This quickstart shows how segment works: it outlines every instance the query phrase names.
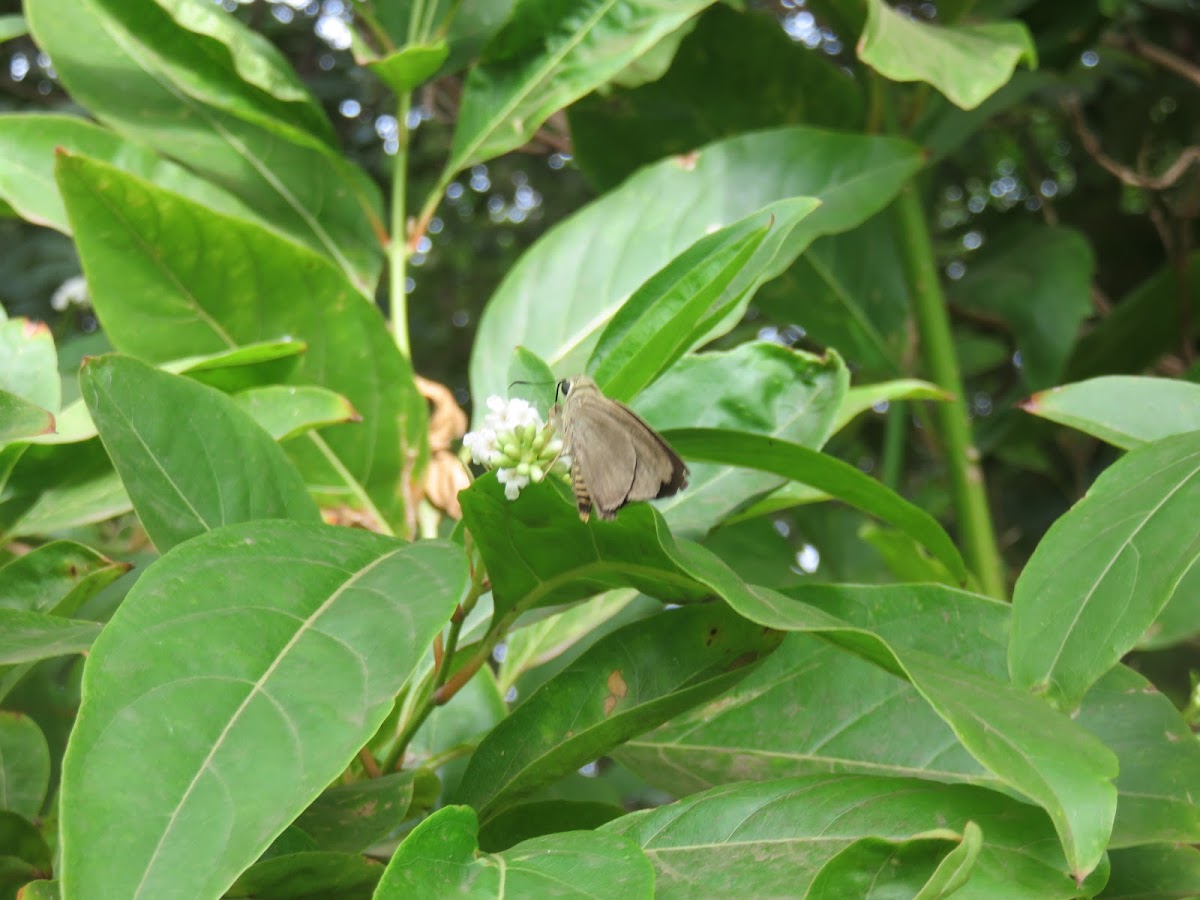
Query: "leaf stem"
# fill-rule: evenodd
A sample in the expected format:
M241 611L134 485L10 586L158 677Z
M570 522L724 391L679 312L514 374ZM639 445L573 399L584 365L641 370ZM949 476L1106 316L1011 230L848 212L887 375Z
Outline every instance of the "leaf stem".
M886 486L895 491L899 491L904 461L908 414L908 404L902 401L894 401L889 404L885 426L881 479Z
M954 347L946 302L941 288L926 218L914 184L910 182L901 192L893 207L925 365L932 380L952 395L952 399L936 407L959 530L966 560L985 593L1002 599L1007 593L1003 565L996 542L978 450L974 445L964 395L964 388Z
M398 136L392 171L390 239L388 246L390 312L390 322L395 343L404 356L411 359L411 352L407 316L407 293L406 288L409 245L406 212L406 185L408 154L410 138L407 122L411 106L411 91L404 91L399 95L397 107L397 120Z

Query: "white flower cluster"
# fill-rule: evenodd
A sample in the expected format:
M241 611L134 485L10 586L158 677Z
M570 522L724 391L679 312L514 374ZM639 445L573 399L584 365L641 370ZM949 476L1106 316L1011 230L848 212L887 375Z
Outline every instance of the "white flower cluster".
M542 421L535 407L523 399L506 400L494 395L487 399L488 412L480 428L465 435L462 441L475 462L497 470L497 478L505 487L506 498L514 501L522 489L531 482L540 482L551 471L569 472L570 460L562 451L562 442Z

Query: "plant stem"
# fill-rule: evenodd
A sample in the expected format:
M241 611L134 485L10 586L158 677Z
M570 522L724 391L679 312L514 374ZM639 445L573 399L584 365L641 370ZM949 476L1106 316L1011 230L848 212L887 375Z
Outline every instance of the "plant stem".
M995 538L978 451L973 444L962 380L954 347L946 303L941 288L926 218L914 184L910 182L902 191L893 207L926 369L934 382L954 396L952 400L936 405L960 536L968 565L977 577L984 593L1002 599L1007 593L1003 566Z
M389 285L391 326L395 343L406 357L411 358L407 316L406 266L409 251L406 209L406 184L409 143L409 133L407 122L411 106L411 92L405 91L399 95L397 107L398 144L393 164L392 181L390 238L388 252L390 281Z
M905 441L907 433L908 405L902 401L894 401L888 406L885 427L883 457L881 472L881 480L888 487L897 491L900 484L904 461Z

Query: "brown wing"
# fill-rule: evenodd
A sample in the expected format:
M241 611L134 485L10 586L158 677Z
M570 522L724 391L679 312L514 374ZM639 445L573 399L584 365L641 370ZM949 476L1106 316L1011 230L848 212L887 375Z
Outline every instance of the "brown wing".
M579 474L600 516L609 520L627 502L671 496L686 487L688 471L686 466L673 450L650 426L623 404L606 399L601 403L588 403L585 415L574 417L570 439L572 457L580 467ZM581 513L585 512L581 501Z
M618 420L605 407L598 404L589 404L586 415L573 417L567 437L572 459L572 472L580 514L586 517L589 505L594 507L602 519L612 519L619 508L627 501L636 474L637 456L634 445Z

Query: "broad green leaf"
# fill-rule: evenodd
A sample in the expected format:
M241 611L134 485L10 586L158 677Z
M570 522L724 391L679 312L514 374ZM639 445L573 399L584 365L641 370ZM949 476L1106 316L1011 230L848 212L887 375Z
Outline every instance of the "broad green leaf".
M685 357L643 393L633 405L646 420L659 430L697 427L756 437L764 435L815 450L823 445L832 432L834 420L848 386L849 374L841 359L833 352L822 358L767 342L749 342L729 352L713 352ZM657 504L674 531L687 536L701 536L748 501L779 486L785 475L733 468L726 464L707 465L702 456L697 456L685 490Z
M89 649L102 628L98 623L74 620L42 613L0 608L0 666L14 665L83 652Z
M1066 380L1075 381L1116 372L1138 373L1151 365L1165 353L1180 346L1179 323L1180 308L1190 290L1192 317L1200 316L1200 251L1194 251L1188 259L1187 267L1183 271L1173 263L1164 263L1161 269L1122 297L1111 312L1078 341L1067 370Z
M115 130L178 161L228 190L275 227L331 259L350 276L359 292L370 294L380 269L381 202L374 184L330 146L333 131L321 109L280 54L265 40L218 7L198 0L168 0L131 6L121 0L29 0L24 7L36 43L53 57L57 75L74 99Z
M813 52L791 40L772 17L757 10L737 11L726 4L713 4L695 20L696 26L681 42L664 76L644 79L636 88L592 93L568 108L575 159L591 182L602 189L610 189L639 168L670 155L687 153L711 141L782 124L803 125L855 131L863 124L863 91L824 54Z
M602 624L610 620L628 606L636 596L635 591L615 590L511 633L506 639L504 654L497 673L501 693L507 692L522 674L557 657Z
M1174 646L1200 634L1200 567L1194 567L1183 576L1172 599L1142 636L1137 645L1139 649L1152 649Z
M1200 798L1194 788L1200 781L1200 745L1173 703L1159 692L1145 678L1123 665L1106 674L1089 693L1075 720L1098 737L1118 755L1120 766L1117 779L1118 803L1110 849L1161 842L1200 843Z
M0 322L0 390L52 413L57 413L61 406L61 383L58 373L54 340L48 325L21 317Z
M581 372L607 322L641 284L701 237L781 200L799 197L819 198L822 205L793 230L765 273L768 277L782 271L816 236L850 229L887 204L921 163L917 147L896 139L842 134L795 126L741 135L706 146L686 157L666 159L642 171L547 232L520 258L485 307L471 360L472 396L503 395L501 382L514 346L522 345L545 360L555 372Z
M526 399L535 406L544 420L548 420L549 411L556 399L557 381L553 373L543 360L523 347L517 346L514 350L508 370L509 383L507 397Z
M910 840L887 840L876 838L862 838L849 845L823 866L805 896L809 900L830 900L851 896L872 900L896 896L927 897L945 897L966 883L982 847L982 833L973 822L968 821L963 827L962 835L942 829ZM938 876L943 867L950 871L944 876ZM938 883L945 880L950 881L946 886Z
M1086 433L1124 450L1130 450L1172 435L1200 429L1200 385L1173 379L1115 375L1095 378L1037 393L1021 405L1025 411Z
M367 61L366 65L397 95L411 91L431 78L440 69L447 58L449 49L444 39L428 45L410 44L380 58Z
M22 878L4 885L6 887L15 887L23 882L37 877L37 873L48 873L52 866L51 853L44 839L36 827L29 821L12 811L0 811L0 866L0 876L10 876L13 871L11 860L19 860L33 869Z
M711 594L677 565L666 546L675 543L663 522L646 504L632 504L621 511L616 521L606 522L594 516L587 524L580 521L567 486L549 480L526 487L516 501L509 501L493 473L488 473L459 495L465 522L485 563L492 586L497 621L513 622L519 614L539 606L560 605L617 587L632 587L650 595L668 597L674 602L697 601Z
M48 880L36 880L25 884L21 889L20 900L61 900L61 889L58 881Z
M862 838L902 841L933 833L951 838L964 833L972 821L982 831L983 841L963 897L1003 897L1007 900L1067 900L1080 894L1055 841L1053 827L1042 811L986 789L894 778L822 775L760 783L742 783L716 788L661 808L636 812L602 826L600 831L626 836L642 847L655 869L656 898L713 898L735 896L803 897L823 866ZM1102 868L1085 883L1085 893L1098 889L1107 873ZM844 896L861 896L852 890Z
M1109 855L1112 869L1109 881L1099 896L1103 900L1150 900L1154 898L1194 898L1196 885L1200 882L1200 848L1175 845L1149 845L1111 851Z
M936 583L954 587L962 586L942 561L933 558L909 535L894 529L882 528L866 522L859 532L860 538L876 550L897 582L913 583Z
M221 213L249 220L257 220L258 216L251 208L216 184L198 177L187 169L116 133L77 116L37 113L19 113L0 116L0 155L6 162L0 173L0 196L7 200L25 220L70 234L70 227L54 176L55 154L60 148L69 153L103 161L205 205Z
M84 395L106 449L129 494L149 537L161 552L196 535L221 526L258 519L282 518L318 522L319 514L296 470L272 439L243 409L219 391L153 368L131 358L109 355L88 360L80 376Z
M84 670L83 701L63 766L61 847L64 894L71 897L165 896L185 882L193 894L217 897L347 765L386 717L398 692L468 589L468 566L460 548L432 540L410 545L360 530L262 520L208 532L172 550L149 568L130 592L95 645Z
M23 35L27 33L28 29L23 17L18 14L4 15L0 17L0 43Z
M545 800L519 804L505 809L479 828L479 849L490 852L505 850L522 841L541 836L573 831L590 831L624 814L625 810L618 806L596 801Z
M233 393L258 387L264 387L288 380L299 364L301 356L309 349L304 342L288 338L278 340L269 340L247 343L233 348L167 361L161 366L164 370L177 374L184 374L195 380L228 393Z
M225 217L104 165L65 156L59 160L58 176L100 320L117 350L155 362L233 350L246 345L290 339L304 342L308 348L289 382L322 386L345 396L364 418L364 425L336 425L309 439L313 446L302 462L304 474L333 472L346 503L362 508L369 500L386 521L400 516L398 483L405 468L423 453L426 404L415 387L409 362L398 352L377 309L360 298L340 271L311 252L253 224Z
M887 5L883 0L867 0L867 22L857 48L859 59L893 81L922 81L930 84L961 108L970 109L980 104L1010 79L1018 63L1023 61L1032 68L1037 65L1037 52L1027 27L1020 21L998 21L972 25L939 26L920 22Z
M517 3L514 15L489 44L480 65L473 67L466 78L447 170L449 176L466 167L506 153L528 142L549 116L610 80L712 1L708 0L679 0L666 6L644 0L581 0L575 3Z
M1109 750L1065 716L1002 681L935 654L902 646L830 615L817 608L763 588L740 589L730 584L724 596L737 611L768 627L816 633L908 680L949 725L965 748L995 775L1046 810L1054 824L1073 874L1081 879L1098 866L1110 835L1116 804L1116 792L1109 782L1117 773L1117 760Z
M811 198L800 198L771 205L769 215L759 213L698 240L640 287L612 317L599 338L586 367L606 394L617 401L628 402L683 356L708 330L710 320L719 320L736 305L745 288L728 294L734 280L752 284L774 253L757 253L771 231L785 235L820 204Z
M1200 431L1170 437L1129 452L1099 477L1082 500L1053 524L1038 546L1015 585L1009 665L1015 685L1043 694L1066 711L1075 709L1091 686L1134 646L1174 596L1200 557L1200 539L1195 530L1196 511L1200 506Z
M873 377L894 377L909 371L903 362L909 346L909 289L894 215L883 211L842 232L817 239L778 279L764 286L755 299L755 306L776 321L792 323L817 343L837 348L839 353ZM864 257L869 257L870 265L863 265Z
M479 822L475 812L467 806L448 806L434 813L411 832L393 856L374 895L374 900L405 900L416 897L454 896L473 898L519 897L592 898L607 896L646 900L654 896L654 874L648 861L631 840L614 834L577 831L532 838L498 854L481 853L478 844Z
M957 578L965 580L967 572L961 556L946 532L930 515L854 467L835 458L800 445L760 435L705 428L677 428L663 435L685 460L703 461L725 466L738 466L772 473L780 477L802 482L883 520L912 536L944 563Z
M345 397L327 389L310 385L291 386L272 385L243 391L233 398L254 420L276 440L287 440L310 430L340 423L361 421L361 417Z
M615 749L614 757L657 786L678 797L745 779L757 780L825 773L907 776L999 788L1002 783L970 756L950 728L910 684L836 645L812 635L790 634L777 651L729 693ZM820 585L791 589L794 596L849 623L872 630L895 644L945 656L1002 679L1008 606L957 590L931 585L894 585L882 586Z
M953 303L1007 323L1021 355L1021 372L1024 383L1037 390L1059 381L1081 324L1092 311L1091 286L1095 264L1091 246L1083 233L1064 227L1032 226L1007 230L986 245L981 258L972 259L964 276L947 288Z
M485 822L502 808L529 795L534 790L603 755L623 741L661 723L680 712L717 695L742 678L779 644L780 636L746 621L720 603L672 609L628 625L605 637L541 687L487 735L473 755L455 800L475 808Z
M378 861L355 854L321 851L308 851L276 856L258 861L243 873L223 896L231 898L292 897L322 897L339 898L364 897L376 886L384 866Z
M324 791L296 820L295 825L312 839L320 850L348 853L362 852L386 837L408 816L414 793L414 785L417 778L430 778L425 770L409 770L334 786Z
M54 432L56 417L48 411L8 391L0 390L0 445Z
M838 411L833 430L838 433L854 418L872 408L898 400L926 400L945 401L951 399L951 395L936 385L915 379L899 379L880 383L856 386L849 388Z
M49 749L42 731L32 719L22 713L0 710L0 809L13 812L27 819L35 819L41 812L49 784L51 763Z
M0 502L0 532L13 536L36 535L54 535L71 528L104 521L132 511L132 504L101 444L97 440L57 447L29 447L23 455L11 481L11 495Z
M73 541L60 540L46 543L0 567L0 608L32 612L49 612L69 616L100 590L131 569L131 563L115 561L89 547Z

